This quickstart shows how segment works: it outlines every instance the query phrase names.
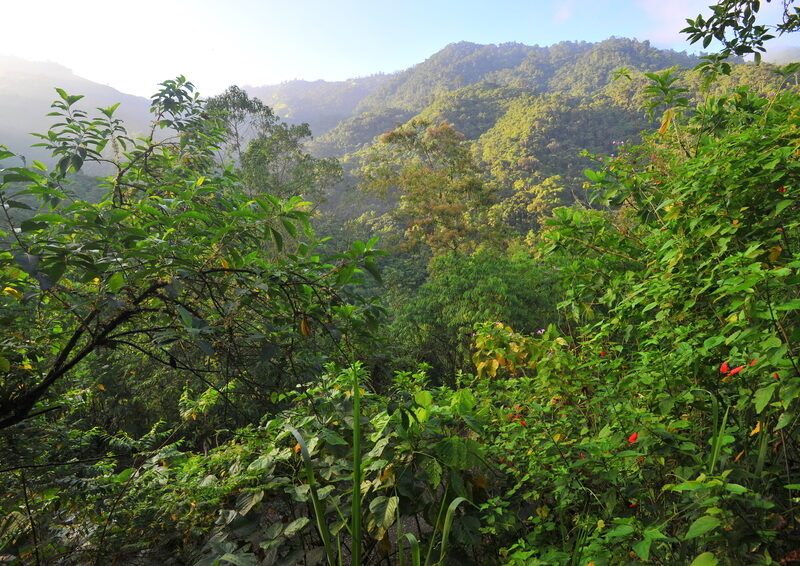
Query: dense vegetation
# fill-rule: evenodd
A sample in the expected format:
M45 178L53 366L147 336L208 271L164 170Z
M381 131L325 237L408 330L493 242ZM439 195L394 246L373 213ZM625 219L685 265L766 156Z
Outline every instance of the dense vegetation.
M549 48L452 46L460 65L407 84L382 79L379 99L407 113L342 163L305 153L309 127L280 121L269 107L236 87L205 101L183 77L164 82L152 101L152 129L140 137L129 135L114 106L87 113L82 98L59 89L53 126L38 138L52 156L52 167L2 150L0 277L0 561L13 564L329 564L687 565L792 564L798 562L800 345L800 207L800 99L792 66L781 69L735 64L727 71L716 55L699 71L670 68L676 55L624 40ZM616 60L608 49L626 42L642 49L641 60ZM570 79L558 60L580 55L586 80ZM424 107L409 98L418 84L430 87ZM110 172L94 184L80 173L88 166ZM519 69L544 59L553 67L524 75ZM486 80L486 60L499 57L502 65ZM343 176L360 185L356 194L335 183ZM319 208L305 199L329 199Z

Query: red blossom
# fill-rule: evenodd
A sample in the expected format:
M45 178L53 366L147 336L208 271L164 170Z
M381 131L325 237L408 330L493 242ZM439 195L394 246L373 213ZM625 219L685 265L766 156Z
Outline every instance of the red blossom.
M602 358L603 357L606 355L606 352L604 351L600 351L599 354Z
M526 421L523 419L519 419L519 424L524 427L526 427Z
M630 443L635 443L638 439L638 432L634 432L628 437L627 441Z
M735 368L730 370L727 375L730 377L740 372L746 366L739 366Z
M778 372L774 372L773 375L774 379L779 380L780 378L780 376Z
M729 371L729 365L728 361L726 361L722 363L719 369L720 372L723 373L727 374Z
M778 192L784 193L788 190L784 187L782 186L777 189Z
M749 364L749 366L753 366L757 363L757 359L752 359Z
M636 503L630 503L628 507L631 508L639 507L638 506L638 504Z

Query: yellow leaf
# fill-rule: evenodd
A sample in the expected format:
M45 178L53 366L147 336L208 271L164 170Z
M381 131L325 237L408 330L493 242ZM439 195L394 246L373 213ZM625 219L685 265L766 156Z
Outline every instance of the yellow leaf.
M220 257L220 264L221 264L223 268L227 269L229 268L229 264L224 258Z
M33 369L31 364L29 363L23 363L20 367L25 370L31 370Z
M392 470L392 466L387 466L383 471L380 476L380 482L385 484L388 480L393 478L394 474Z
M771 246L768 258L771 263L775 263L781 254L783 249L780 245Z
M5 287L2 294L7 295L12 295L16 297L17 299L21 299L22 297L22 293L18 291L18 290L11 287Z
M103 384L97 384L97 388L102 391L105 391L106 388L105 387Z
M740 221L738 219L734 219L732 222L732 224L733 226L738 228Z
M745 450L741 450L734 459L734 463L736 463L745 455L746 451Z
M548 507L544 506L543 506L536 508L536 514L541 518L545 518L549 515L549 511Z
M664 114L661 125L658 131L658 133L662 135L665 134L674 117L674 109L667 109Z
M302 334L307 337L311 335L311 328L305 315L303 315L301 319L300 328Z
M761 423L759 422L758 421L754 429L750 432L749 436L753 436L759 433L761 429Z

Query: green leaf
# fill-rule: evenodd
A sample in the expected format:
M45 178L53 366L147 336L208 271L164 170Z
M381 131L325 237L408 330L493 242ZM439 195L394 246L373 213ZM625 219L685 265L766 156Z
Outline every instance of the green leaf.
M399 498L395 496L388 497L384 496L378 496L369 504L370 514L368 522L368 530L377 532L376 538L380 539L385 531L395 522Z
M280 232L271 227L270 226L269 231L272 238L278 251L283 251L283 237Z
M725 336L713 336L704 340L703 347L705 350L709 350L717 346L725 341Z
M283 534L285 536L292 536L303 528L310 523L310 519L307 517L301 517L289 523L285 528Z
M440 485L442 477L442 467L436 459L432 458L426 458L423 460L422 467L428 476L430 483L430 485L436 488Z
M783 428L789 424L794 420L795 416L793 412L788 412L788 411L781 414L776 425L774 429L775 431L779 430Z
M320 436L324 441L327 444L331 446L340 445L346 446L348 444L346 440L340 435L336 432L328 429L323 429L320 434Z
M763 387L757 390L754 396L754 405L757 414L761 413L772 398L775 389L777 385L773 383L765 387Z
M121 272L115 272L109 279L107 283L109 290L113 293L117 293L124 283L124 278Z
M640 558L645 561L649 560L650 549L653 541L654 540L650 538L646 538L643 540L638 542L633 545L633 549Z
M696 557L692 562L690 566L716 566L719 562L717 558L710 552L704 552Z
M783 304L775 306L774 309L779 311L798 310L800 309L800 299L793 299Z
M705 515L695 520L689 528L684 538L684 540L692 539L702 535L718 527L722 522L717 518L709 515Z
M382 279L376 264L372 258L366 258L363 265L366 271L372 275L376 282L380 284L382 283Z
M241 553L237 554L229 553L225 553L218 559L221 561L225 561L230 562L236 566L257 566L258 562L254 554L250 553Z
M793 200L789 199L784 199L786 200L782 200L776 205L774 215L772 216L776 216L780 214L783 210L794 202Z
M623 537L631 534L635 532L635 528L632 526L627 524L623 524L617 526L606 535L611 538Z
M433 395L428 391L423 390L415 392L414 396L414 400L416 404L425 408L429 407L433 400Z
M34 217L23 221L20 224L20 229L22 233L29 232L43 229L48 226L48 222L38 220Z

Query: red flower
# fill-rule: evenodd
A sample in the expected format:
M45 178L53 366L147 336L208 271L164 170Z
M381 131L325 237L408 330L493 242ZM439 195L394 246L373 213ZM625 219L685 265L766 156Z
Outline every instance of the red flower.
M519 424L524 427L526 427L526 421L523 419L519 419Z
M744 369L744 366L739 366L735 368L730 370L727 375L730 377L738 373L743 369Z
M628 437L627 441L630 443L635 443L638 439L638 432L634 432Z
M729 366L728 361L726 361L722 363L719 369L720 372L727 374L729 371Z
M777 189L778 192L785 193L787 189L784 187L782 186Z
M630 508L634 508L638 506L638 504L636 503L630 503L628 507Z
M778 372L774 372L773 375L774 379L778 380L779 378L780 380L780 376Z
M602 358L603 357L606 355L606 352L604 351L600 351L599 354Z
M750 363L749 362L749 366L753 366L757 363L757 359L752 359Z

